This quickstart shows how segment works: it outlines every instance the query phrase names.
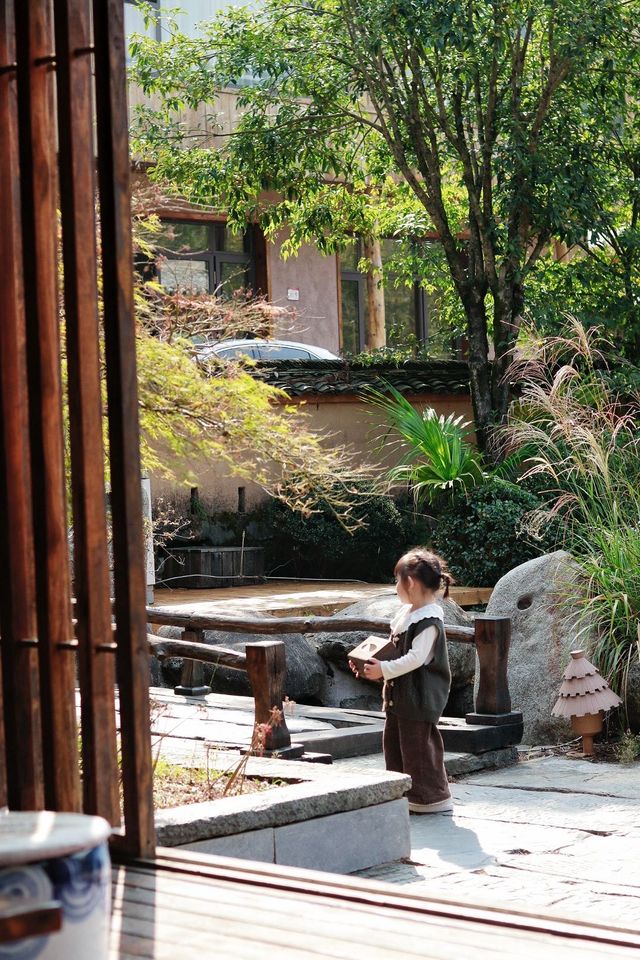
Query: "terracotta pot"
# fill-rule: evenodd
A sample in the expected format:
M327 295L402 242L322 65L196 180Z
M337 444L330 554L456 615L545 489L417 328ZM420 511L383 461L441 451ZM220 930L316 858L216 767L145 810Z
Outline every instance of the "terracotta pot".
M593 747L593 735L598 733L602 730L603 724L603 715L600 712L592 714L588 714L581 716L571 716L571 723L574 731L582 736L584 756L592 756L594 752Z
M571 716L571 723L574 730L577 734L584 735L593 735L601 731L603 726L603 721L602 714L598 712L594 714L588 714L581 716Z

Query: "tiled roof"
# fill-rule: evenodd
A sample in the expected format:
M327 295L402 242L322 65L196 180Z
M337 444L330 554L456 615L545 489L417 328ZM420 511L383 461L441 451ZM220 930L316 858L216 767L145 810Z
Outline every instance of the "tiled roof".
M253 369L253 375L274 386L280 387L292 396L351 394L357 394L368 388L381 388L385 382L391 383L402 394L441 393L469 394L469 367L464 361L435 360L412 360L396 363L387 361L370 364L344 360L289 360L258 362Z

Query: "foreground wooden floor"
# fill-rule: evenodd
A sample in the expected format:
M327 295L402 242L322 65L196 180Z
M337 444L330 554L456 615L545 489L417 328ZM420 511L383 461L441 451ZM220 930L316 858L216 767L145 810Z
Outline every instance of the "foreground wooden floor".
M410 891L345 877L210 857L193 858L162 850L156 865L114 866L111 960L128 960L141 957L157 960L255 960L302 958L389 960L400 957L427 960L475 960L501 957L522 960L589 960L637 957L640 935L631 931L609 930L601 926L507 912L507 908L494 910L412 896Z

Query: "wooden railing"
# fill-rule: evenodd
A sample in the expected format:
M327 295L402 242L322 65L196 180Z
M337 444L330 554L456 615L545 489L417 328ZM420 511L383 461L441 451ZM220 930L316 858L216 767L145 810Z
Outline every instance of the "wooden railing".
M332 632L363 632L386 636L390 630L388 620L379 618L337 617L294 617L280 618L195 615L164 611L148 607L147 618L150 623L182 628L182 639L163 638L148 633L148 641L153 654L159 658L182 657L185 661L181 682L175 691L187 695L203 695L210 689L202 683L202 663L213 663L248 672L255 701L255 723L268 723L274 706L283 713L281 725L272 728L265 742L266 751L281 751L292 745L283 710L283 699L286 670L285 643L281 641L263 641L246 645L246 654L203 642L205 630L272 635ZM508 684L507 669L511 630L511 619L506 617L494 617L478 614L472 627L445 624L447 641L473 644L477 651L479 678L473 713L466 715L467 723L474 724L500 725L513 723L521 716L512 712Z

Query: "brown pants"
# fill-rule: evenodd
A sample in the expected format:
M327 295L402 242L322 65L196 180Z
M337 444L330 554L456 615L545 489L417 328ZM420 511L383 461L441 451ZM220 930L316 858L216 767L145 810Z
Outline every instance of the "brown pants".
M404 720L388 713L383 734L383 746L386 768L391 771L404 773L411 776L412 786L406 795L410 802L425 804L440 802L449 798L450 792L444 764L444 748L441 735L436 725L428 722Z

